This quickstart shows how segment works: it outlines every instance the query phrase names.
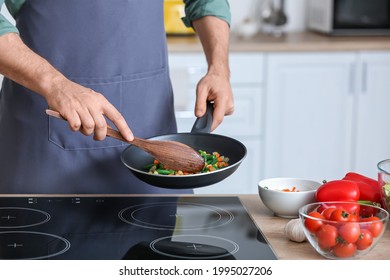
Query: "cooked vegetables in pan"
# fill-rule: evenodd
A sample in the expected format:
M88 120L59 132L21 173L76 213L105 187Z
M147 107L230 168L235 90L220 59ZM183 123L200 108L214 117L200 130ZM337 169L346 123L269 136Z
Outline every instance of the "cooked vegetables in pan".
M218 170L224 168L228 166L229 158L224 156L221 156L218 152L208 153L205 151L199 149L199 154L203 157L205 164L203 169L198 173L206 173ZM159 161L155 159L153 163L149 165L145 166L145 170L147 170L149 174L172 175L188 175L194 173L189 173L178 170L166 169Z

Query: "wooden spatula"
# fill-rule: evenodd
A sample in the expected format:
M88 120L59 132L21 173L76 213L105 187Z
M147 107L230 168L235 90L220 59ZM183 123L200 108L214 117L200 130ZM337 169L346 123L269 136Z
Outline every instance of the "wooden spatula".
M184 172L195 173L200 172L204 166L204 161L201 155L192 148L182 143L174 141L147 140L135 137L133 141L127 141L120 133L120 132L108 126L107 129L107 136L111 137L124 142L134 145L150 154L166 167L167 169L180 170ZM46 114L53 117L65 120L57 111L47 109Z

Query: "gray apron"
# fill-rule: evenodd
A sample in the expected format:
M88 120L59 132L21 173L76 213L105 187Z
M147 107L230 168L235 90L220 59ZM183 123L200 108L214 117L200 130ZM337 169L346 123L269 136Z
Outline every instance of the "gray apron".
M123 114L134 134L139 137L147 137L176 132L172 90L168 72L166 41L163 18L163 0L27 0L16 18L16 23L23 41L33 50L45 58L68 78L105 95L108 100ZM47 104L43 98L12 81L4 79L0 99L0 193L166 193L171 191L150 186L135 178L121 162L120 154L127 145L111 138L102 141L96 141L77 132L71 132L66 122L45 116Z

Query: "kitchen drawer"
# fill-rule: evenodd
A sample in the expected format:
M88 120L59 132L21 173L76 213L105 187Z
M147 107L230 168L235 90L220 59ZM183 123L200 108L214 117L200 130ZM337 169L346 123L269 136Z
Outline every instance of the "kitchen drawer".
M260 53L232 53L230 56L231 84L233 85L238 84L259 84L263 83L263 75L264 55ZM198 53L188 53L184 54L174 53L169 53L169 59L171 76L179 76L182 82L189 84L196 85L199 81L207 72L207 63L204 54Z
M233 87L233 90L235 98L235 110L234 115L226 116L222 124L214 131L216 134L220 134L228 136L238 136L242 135L251 136L257 136L262 134L262 125L263 121L262 119L263 115L262 88L258 87L254 88L237 88ZM196 117L195 119L193 108L196 101L189 99L188 110L184 110L176 109L176 115L179 132L189 132L194 124Z

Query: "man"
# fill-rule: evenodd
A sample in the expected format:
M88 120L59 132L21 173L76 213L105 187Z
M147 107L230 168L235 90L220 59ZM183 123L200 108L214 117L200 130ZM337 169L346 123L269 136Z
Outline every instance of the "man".
M134 135L145 137L176 132L172 90L168 72L167 52L163 16L163 0L0 0L0 4L5 3L16 21L16 28L0 16L0 73L5 76L0 96L0 193L162 193L168 191L147 185L138 180L121 164L120 155L125 146L117 140L106 138L107 121L116 127L126 139L132 140ZM187 16L184 20L188 26L192 25L201 40L209 66L207 74L198 83L195 116L201 116L205 113L207 100L214 101L213 131L222 121L224 116L233 113L233 98L229 81L228 52L230 10L226 0L185 0ZM47 107L59 112L68 122L50 118L44 114Z

